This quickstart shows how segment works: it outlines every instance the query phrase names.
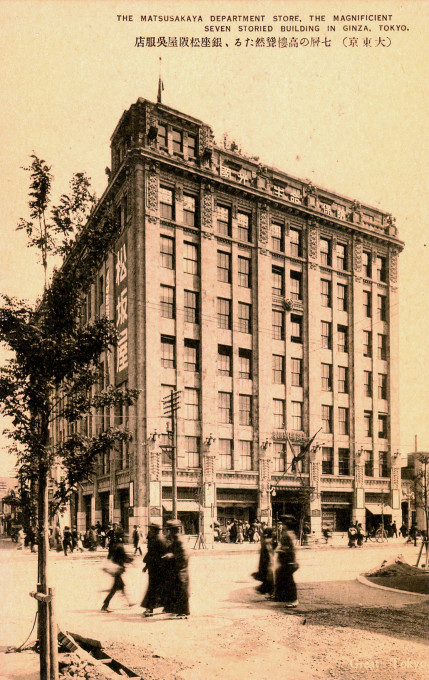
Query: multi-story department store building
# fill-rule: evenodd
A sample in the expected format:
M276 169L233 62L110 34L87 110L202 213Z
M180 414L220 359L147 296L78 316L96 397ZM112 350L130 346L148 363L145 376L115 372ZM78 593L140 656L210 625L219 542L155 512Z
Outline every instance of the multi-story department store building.
M133 436L130 444L100 461L92 482L81 487L74 515L80 529L93 522L121 521L125 527L167 517L172 509L172 461L161 447L169 445L170 422L163 414L162 400L172 390L181 392L177 423L178 513L188 533L209 532L213 522L235 518L270 520L285 513L306 514L317 534L323 524L337 531L346 529L351 520L376 524L382 515L402 524L410 503L401 487L401 457L399 453L398 365L398 254L404 248L391 215L291 176L241 153L235 144L216 146L209 125L167 106L140 99L121 117L111 139L112 164L108 186L91 219L97 219L108 201L118 215L118 237L86 295L87 316L106 315L114 320L119 333L118 348L104 361L106 381L140 390L138 401L127 413L92 414L92 428L126 422ZM319 429L319 434L301 461L298 452Z

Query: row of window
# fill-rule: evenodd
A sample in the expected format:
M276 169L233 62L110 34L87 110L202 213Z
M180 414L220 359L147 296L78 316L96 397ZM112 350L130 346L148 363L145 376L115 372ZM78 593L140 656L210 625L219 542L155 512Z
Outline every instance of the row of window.
M334 452L332 447L322 447L321 453L322 455L322 474L330 475L334 474ZM338 451L338 475L350 475L350 454L349 449L340 449ZM379 467L378 474L380 478L385 478L389 476L388 461L388 451L380 451L378 455L379 457ZM364 451L365 469L365 476L369 477L373 477L375 472L374 465L374 456L372 450Z
M327 434L333 434L333 405L321 405L321 415L322 431ZM349 411L348 407L338 407L338 434L350 435ZM387 414L378 414L378 438L385 439L388 437L388 418ZM364 428L363 435L366 437L372 437L373 433L373 413L370 411L364 411Z
M329 280L321 279L321 307L332 308L332 282ZM342 311L348 311L348 286L345 284L337 284L337 310ZM377 295L377 320L383 321L387 321L387 297L384 295ZM371 291L363 290L364 302L364 313L366 317L371 318L372 316L372 295Z
M171 131L171 138L172 150L174 154L183 155L185 150L185 141L183 131L179 129L173 128ZM190 161L196 158L197 146L197 136L188 132L186 136L186 145L187 157ZM158 123L157 142L159 148L167 150L168 148L168 129L166 124Z

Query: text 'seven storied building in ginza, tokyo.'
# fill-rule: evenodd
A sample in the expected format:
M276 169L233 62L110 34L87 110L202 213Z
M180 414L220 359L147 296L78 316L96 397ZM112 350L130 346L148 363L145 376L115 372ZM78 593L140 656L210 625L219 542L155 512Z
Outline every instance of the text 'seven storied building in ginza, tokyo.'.
M409 501L402 487L399 448L398 361L398 255L403 246L391 215L291 176L242 153L234 143L216 146L209 125L167 106L140 99L121 117L111 139L112 163L108 186L91 218L95 221L108 204L118 219L118 237L96 274L91 290L82 291L88 319L104 314L114 320L120 338L115 352L104 358L105 382L141 390L135 406L91 415L92 429L123 423L131 430L132 441L99 460L93 480L80 488L75 519L80 530L96 522L121 521L125 528L172 515L171 437L171 418L165 417L162 398L180 391L177 415L177 510L187 532L210 534L215 519L222 524L234 518L269 522L285 513L307 518L317 535L322 526L343 532L352 520L376 526L382 514L400 524L409 517Z

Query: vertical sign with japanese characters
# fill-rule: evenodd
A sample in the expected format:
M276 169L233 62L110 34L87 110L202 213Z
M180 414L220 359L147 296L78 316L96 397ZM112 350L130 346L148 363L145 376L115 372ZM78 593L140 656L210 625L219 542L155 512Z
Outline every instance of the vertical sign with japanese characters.
M122 237L117 243L115 250L114 298L115 312L115 323L118 334L118 341L116 351L115 378L116 384L120 384L126 380L128 376L128 270L127 255L128 253L126 237Z

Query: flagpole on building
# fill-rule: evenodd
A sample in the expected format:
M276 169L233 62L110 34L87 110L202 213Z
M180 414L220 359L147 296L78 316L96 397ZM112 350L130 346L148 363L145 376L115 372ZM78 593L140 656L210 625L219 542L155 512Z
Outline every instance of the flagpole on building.
M159 57L159 63L160 61L159 68L159 79L158 86L157 103L162 103L162 92L164 89L164 87L162 79L162 59L163 58Z

